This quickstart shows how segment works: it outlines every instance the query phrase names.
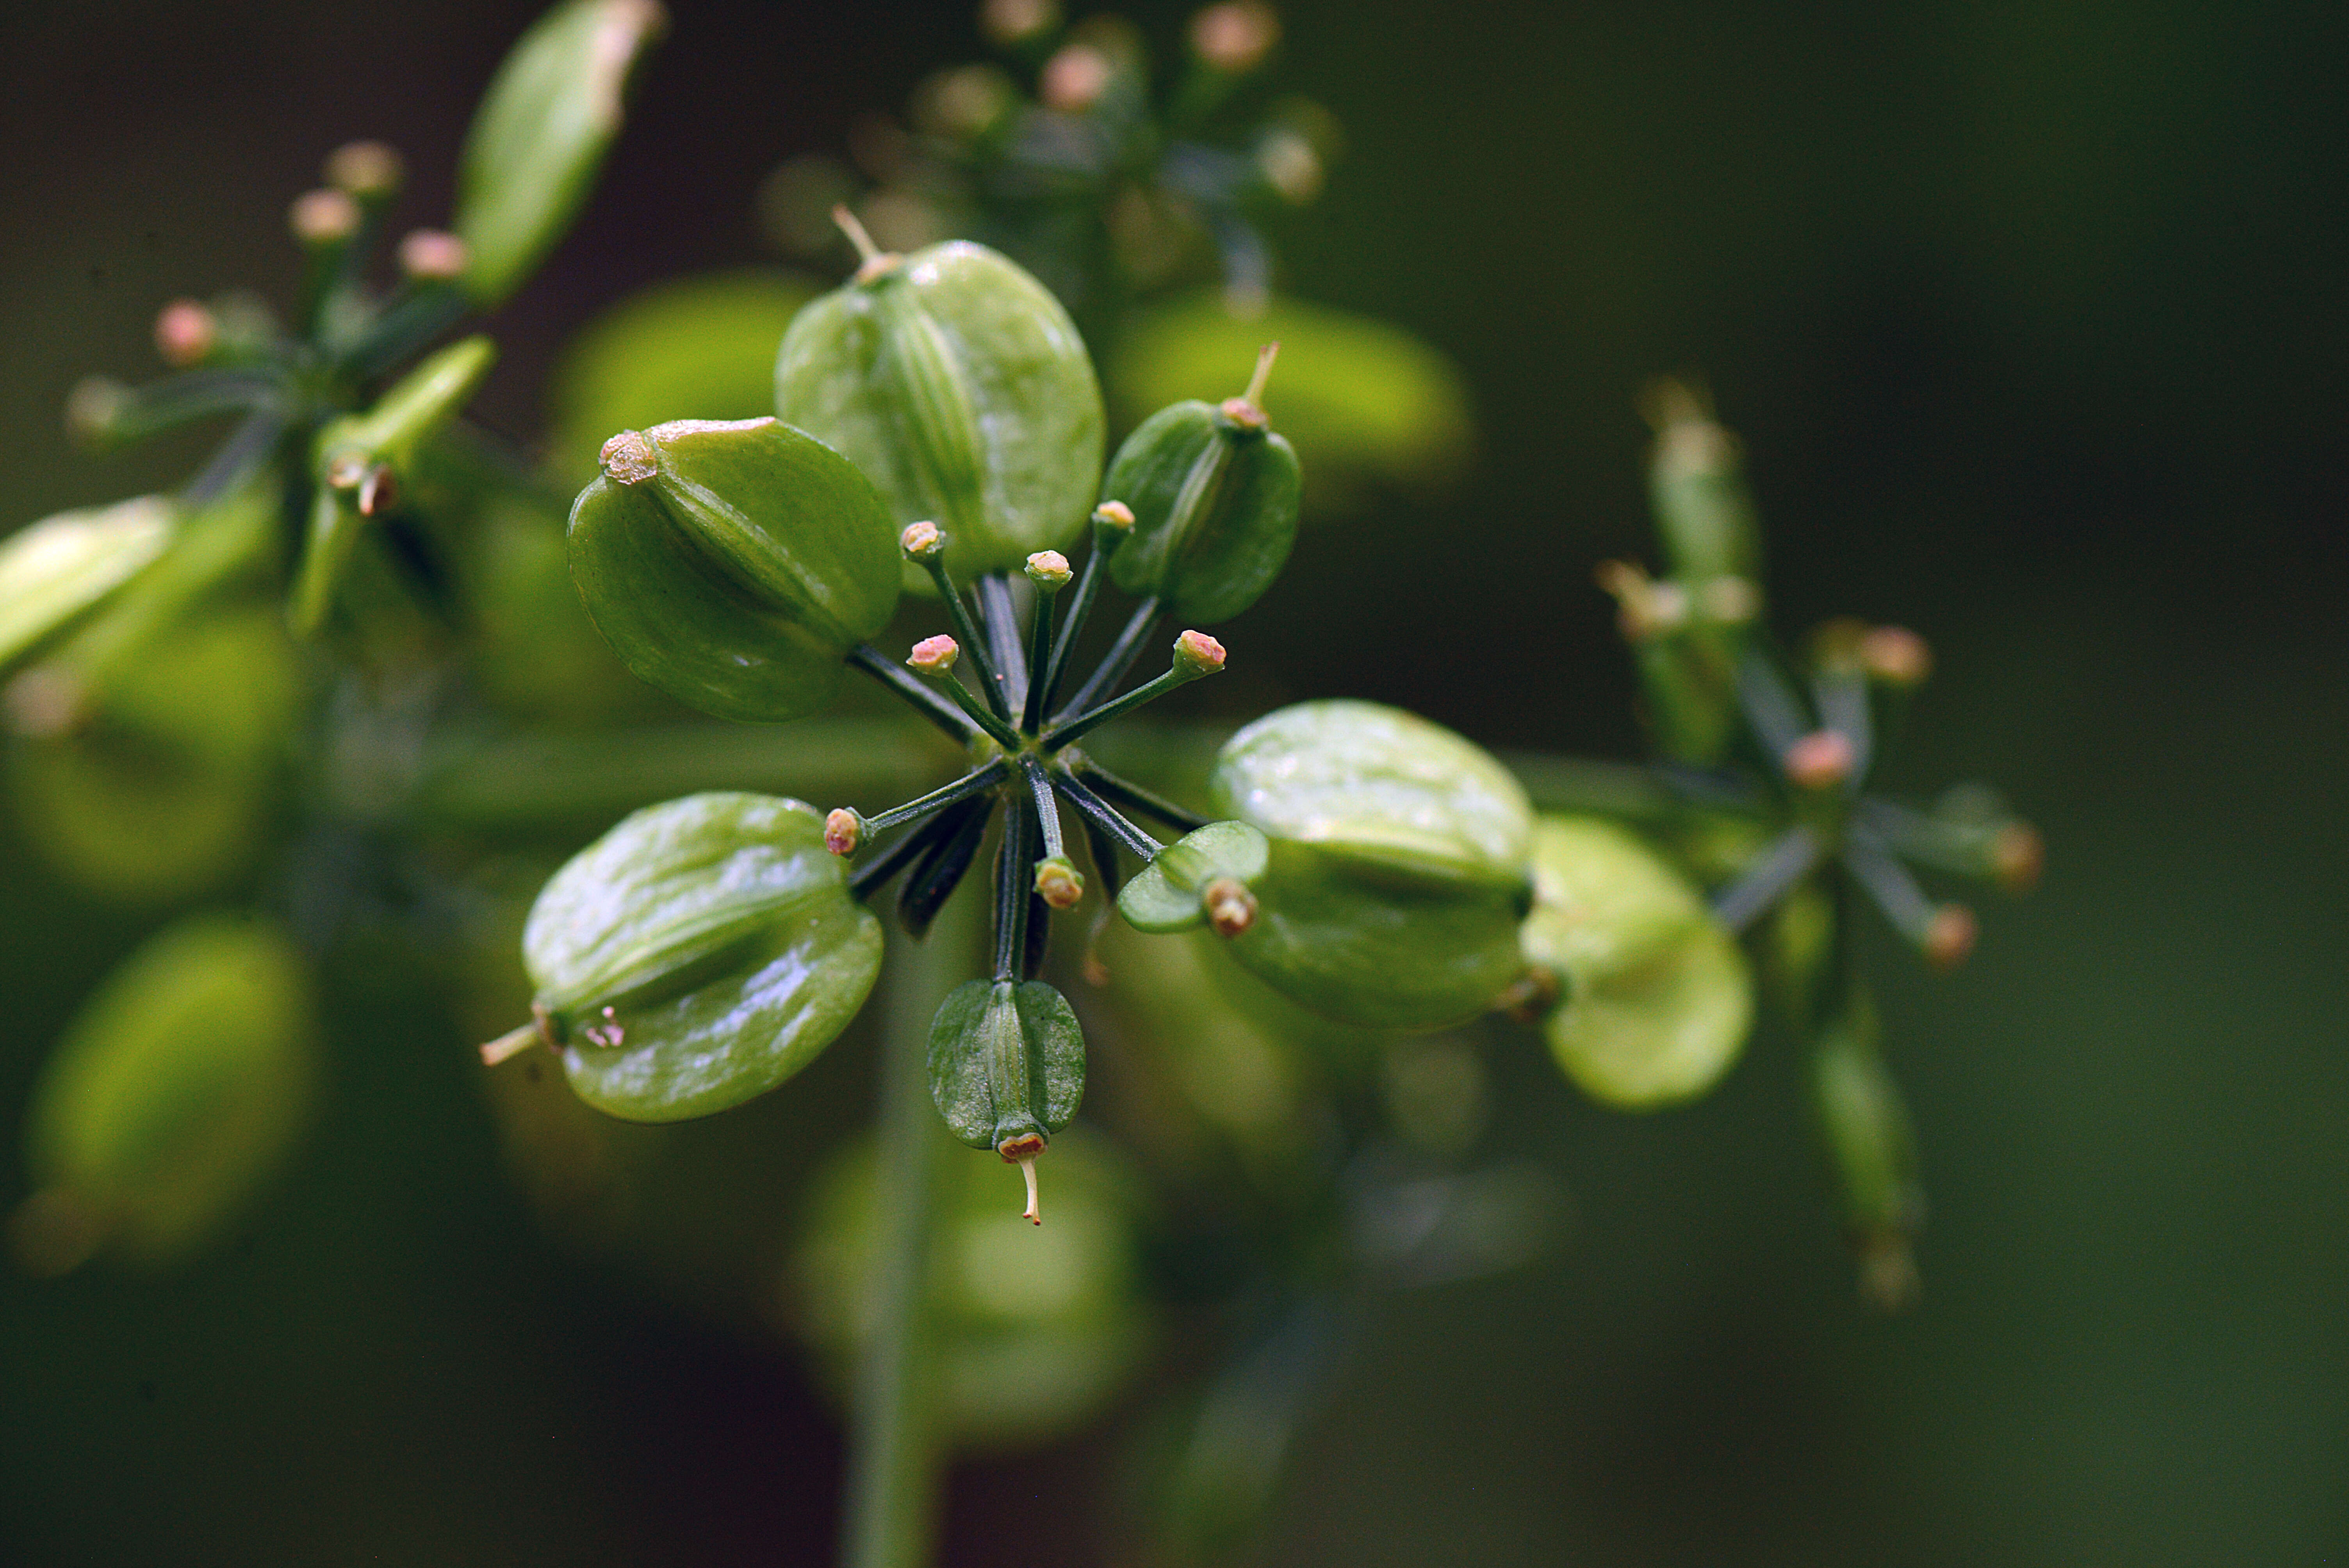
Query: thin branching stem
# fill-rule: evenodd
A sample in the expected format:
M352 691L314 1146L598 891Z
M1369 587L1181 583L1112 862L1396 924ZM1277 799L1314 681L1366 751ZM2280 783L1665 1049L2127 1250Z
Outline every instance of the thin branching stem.
M1020 761L1032 797L1042 837L1044 855L1049 858L1065 857L1065 848L1057 802L1050 778L1040 761L1032 754L1023 754Z
M1763 851L1737 880L1715 896L1712 903L1716 919L1733 934L1743 930L1774 904L1814 867L1822 849L1816 834L1807 827L1796 825Z
M1088 619L1098 591L1108 552L1102 548L1097 530L1094 546L1088 553L1069 607L1054 637L1040 682L1032 685L1027 709L1034 717L1050 709L1058 693L1071 651ZM1037 727L1038 719L1031 716L1029 727Z
M1055 789L1109 837L1146 862L1154 860L1163 847L1155 839L1131 822L1081 780L1062 771L1050 776Z
M1071 763L1070 771L1086 782L1106 799L1124 808L1147 815L1181 832L1192 832L1208 824L1208 820L1095 765L1089 760Z
M1017 978L1026 945L1026 917L1031 891L1028 830L1029 810L1022 801L1007 801L1004 830L997 861L994 978L999 981Z
M900 870L957 830L966 820L965 812L947 808L900 838L851 872L847 887L853 896L864 900L893 878ZM975 802L976 809L985 810L987 802Z
M920 820L950 804L992 788L1005 778L1010 767L1007 760L999 757L958 779L924 795L862 821L865 831L876 832Z
M1065 706L1055 714L1051 722L1055 727L1089 707L1104 693L1112 690L1126 674L1155 624L1161 612L1160 600L1154 596L1141 603L1100 665Z
M980 731L962 711L926 683L870 645L858 645L847 656L850 664L880 682L959 744L967 745Z
M971 660L990 708L1000 717L1009 721L1012 710L1005 704L985 636L972 618L967 602L949 573L941 552L921 561L946 605L954 634L965 655Z

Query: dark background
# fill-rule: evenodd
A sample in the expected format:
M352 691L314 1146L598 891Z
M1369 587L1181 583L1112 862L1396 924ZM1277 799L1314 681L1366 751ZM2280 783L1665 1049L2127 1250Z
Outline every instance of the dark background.
M1241 625L1261 697L1352 693L1409 704L1492 743L1627 753L1629 676L1588 565L1642 546L1637 386L1658 370L1702 370L1748 446L1785 627L1845 610L1916 625L1941 657L1896 782L1999 779L2053 846L2047 885L2028 903L1992 908L1977 959L1953 980L1902 977L1886 997L1889 1050L1914 1099L1934 1202L1921 1312L1882 1321L1858 1308L1799 1118L1796 1064L1761 1050L1695 1109L1633 1119L1581 1108L1543 1062L1506 1056L1501 1145L1548 1160L1575 1196L1569 1243L1532 1274L1387 1298L1279 1509L1276 1560L1307 1563L2287 1563L2349 1550L2349 1000L2344 602L2345 11L2282 4L1481 5L1306 0L1287 5L1289 77L1339 114L1351 144L1326 200L1280 233L1287 287L1409 325L1465 366L1485 438L1478 473L1455 497L1309 537L1282 583ZM347 975L332 1104L299 1171L229 1248L169 1281L0 1279L0 1556L13 1563L731 1563L824 1561L839 1445L796 1365L701 1327L544 1243L502 1173L460 1041L397 975ZM57 410L80 374L149 375L148 323L168 296L295 281L282 213L331 145L380 135L410 155L413 222L438 221L469 104L533 5L160 3L9 6L0 36L0 527L169 480L195 449L93 460L61 441ZM750 194L781 156L839 147L851 119L978 47L967 8L675 4L675 32L641 81L636 116L575 239L493 326L506 353L483 407L510 431L535 428L539 377L570 329L643 282L761 255ZM0 861L0 1128L11 1129L47 1042L150 918L77 903L9 847ZM953 1560L1031 1564L1104 1556L1096 1444L961 1473ZM1180 9L1132 8L1166 43ZM10 1130L0 1197L22 1191Z

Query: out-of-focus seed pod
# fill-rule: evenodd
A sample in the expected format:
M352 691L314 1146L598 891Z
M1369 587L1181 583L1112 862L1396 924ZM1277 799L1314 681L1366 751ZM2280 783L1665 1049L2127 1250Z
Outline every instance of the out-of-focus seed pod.
M1138 597L1156 596L1180 620L1208 623L1228 620L1251 605L1277 576L1294 545L1302 481L1297 458L1288 441L1270 429L1252 398L1233 398L1220 407L1197 400L1175 404L1154 414L1123 442L1104 480L1102 493L1126 502L1136 519L1133 532L1111 562L1112 575L1121 587Z
M158 558L172 540L177 520L176 509L167 499L148 495L106 507L63 512L30 525L0 542L0 669L94 608Z
M1247 883L1257 907L1228 945L1238 962L1298 1003L1340 1022L1384 1028L1436 1028L1464 1021L1491 1007L1525 971L1516 932L1532 899L1528 867L1532 819L1522 787L1495 759L1448 730L1394 708L1342 701L1298 705L1257 720L1226 744L1211 784L1217 810L1262 831L1271 842L1265 872Z
M1859 1263L1861 1292L1877 1305L1892 1311L1913 1304L1919 1286L1911 1243L1925 1212L1913 1130L1903 1099L1878 1055L1874 1006L1863 995L1822 1030L1814 1046L1811 1078L1813 1104L1842 1196L1846 1220Z
M540 892L523 933L523 959L538 993L533 1008L576 1093L593 1107L629 1121L667 1122L711 1114L762 1094L799 1071L849 1024L877 977L883 944L878 921L848 892L842 861L825 849L823 818L803 803L768 796L714 791L666 802L635 812L564 866Z
M1680 382L1661 380L1650 387L1643 404L1657 435L1650 469L1651 497L1671 576L1684 582L1725 578L1758 581L1760 573L1759 526L1734 437L1714 421L1703 400Z
M463 286L478 304L492 306L512 294L569 227L585 199L622 119L622 101L630 75L647 47L666 29L667 15L657 0L568 0L536 21L510 51L478 109L460 157L454 228L469 253Z
M945 1153L933 1233L927 1323L935 1338L936 1414L943 1437L959 1451L999 1451L1029 1447L1081 1430L1098 1418L1146 1363L1155 1329L1144 1288L1137 1226L1137 1185L1112 1146L1079 1128L1053 1141L1050 1221L1034 1229L1003 1202L1002 1174L994 1162ZM870 1329L881 1225L874 1155L871 1140L857 1138L839 1150L816 1179L792 1260L790 1298L827 1384L844 1394Z
M1019 571L1032 552L1070 547L1092 510L1105 439L1102 396L1082 341L1059 301L1024 270L985 246L954 241L902 256L874 254L850 283L803 309L783 339L776 368L776 408L781 418L838 449L872 478L899 524L934 520L947 533L947 565L963 581L986 571ZM906 585L930 593L927 574L910 563L904 568Z
M1545 816L1536 825L1533 851L1535 904L1521 934L1526 959L1559 975L1566 981L1562 1002L1541 1024L1560 1067L1592 1098L1625 1109L1646 1109L1684 1101L1708 1090L1737 1058L1751 1028L1753 1006L1750 979L1742 952L1713 919L1697 891L1630 832L1599 819Z
M217 1235L283 1162L306 1119L312 1099L316 1027L305 965L285 934L267 923L208 913L175 923L138 951L86 1002L35 1089L25 1142L37 1191L16 1214L12 1228L18 1258L36 1274L60 1274L99 1250L150 1266L176 1263Z
M830 700L842 679L844 655L887 625L900 593L896 532L878 495L851 463L816 439L770 418L739 422L679 421L612 438L602 455L603 475L580 493L566 531L573 578L598 629L637 677L710 714L748 721L781 721L812 713Z

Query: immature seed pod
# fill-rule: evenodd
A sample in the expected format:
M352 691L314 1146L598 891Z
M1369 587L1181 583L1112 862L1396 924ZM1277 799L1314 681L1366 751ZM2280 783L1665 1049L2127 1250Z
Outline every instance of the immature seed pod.
M1210 822L1162 851L1124 886L1116 899L1121 914L1138 930L1157 934L1192 929L1211 919L1208 891L1215 887L1222 903L1230 903L1237 895L1218 884L1228 882L1244 896L1248 884L1262 876L1269 861L1269 844L1263 832L1242 821Z
M1876 1305L1890 1311L1912 1304L1919 1285L1910 1243L1925 1211L1914 1132L1901 1093L1885 1066L1877 1046L1877 1023L1871 1001L1863 994L1822 1030L1814 1047L1810 1084L1813 1106L1842 1195L1847 1230L1859 1261L1861 1291Z
M177 521L176 507L163 498L150 495L105 507L60 513L26 527L0 542L0 667L92 609L157 559L173 538Z
M139 1264L165 1264L193 1252L218 1231L285 1157L306 1118L315 1076L316 1026L304 960L287 935L269 923L211 914L184 919L142 946L87 1002L42 1075L31 1106L25 1144L38 1190L15 1216L15 1238L21 1260L36 1274L63 1273L101 1247Z
M1138 597L1157 596L1178 620L1212 624L1235 617L1256 601L1282 569L1296 539L1301 478L1296 455L1286 438L1273 432L1252 397L1238 397L1218 406L1194 400L1164 407L1128 437L1111 465L1101 492L1126 502L1135 520L1132 534L1111 562L1112 575L1120 587Z
M885 627L899 598L898 534L878 496L856 468L821 442L771 418L739 422L678 421L611 438L602 454L603 475L580 493L566 533L573 578L599 631L636 676L710 714L746 721L781 721L816 712L835 694L849 650Z
M848 284L805 307L782 340L776 372L776 407L781 418L832 445L872 478L899 524L932 520L946 531L947 567L964 581L987 571L1018 571L1034 552L1065 549L1079 536L1092 508L1105 443L1102 395L1082 341L1061 304L1026 271L983 245L954 241L902 256L875 255ZM909 564L904 581L929 593L927 574Z
M843 861L826 849L823 818L803 803L757 794L709 792L636 811L561 869L539 894L523 934L523 962L538 991L534 1009L579 1098L624 1120L663 1122L711 1114L761 1095L797 1072L848 1025L878 975L883 946L878 921L847 892Z
M1030 1188L1029 1218L1039 1222L1033 1161L1045 1149L1050 1135L1067 1127L1083 1097L1085 1058L1081 1032L1069 1003L1054 987L1039 981L974 980L956 988L935 1016L929 1041L928 1067L935 1104L955 1136L974 1147L991 1150L1028 1169Z
M1563 1003L1539 1020L1560 1068L1594 1099L1623 1109L1645 1109L1687 1100L1711 1088L1737 1058L1751 1027L1753 1006L1747 967L1741 951L1712 917L1696 890L1630 831L1598 819L1545 816L1536 825L1533 851L1536 904L1520 934L1526 959L1565 980Z
M1280 709L1237 734L1222 751L1211 785L1218 810L1265 833L1270 847L1263 875L1246 881L1257 906L1229 944L1238 962L1295 1001L1338 1021L1374 1027L1424 1029L1457 1024L1491 1007L1525 971L1516 933L1532 896L1527 867L1532 816L1521 786L1493 758L1450 731L1399 710L1342 700Z

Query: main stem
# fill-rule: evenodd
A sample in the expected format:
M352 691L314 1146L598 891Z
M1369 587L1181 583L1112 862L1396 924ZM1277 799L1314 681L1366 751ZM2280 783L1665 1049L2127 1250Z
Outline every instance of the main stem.
M967 957L968 899L948 904L926 942L892 934L890 999L881 1059L877 1189L878 1245L873 1334L855 1380L841 1563L843 1568L922 1568L933 1559L942 1453L934 1406L936 1343L927 1314L928 1270L940 1143L927 1078L927 1037L931 1019Z

